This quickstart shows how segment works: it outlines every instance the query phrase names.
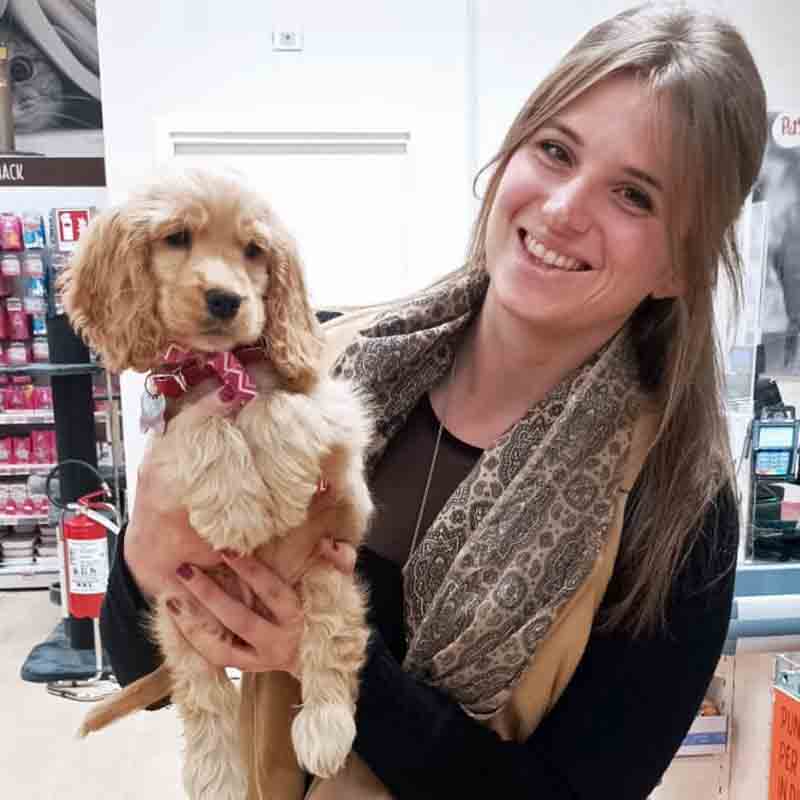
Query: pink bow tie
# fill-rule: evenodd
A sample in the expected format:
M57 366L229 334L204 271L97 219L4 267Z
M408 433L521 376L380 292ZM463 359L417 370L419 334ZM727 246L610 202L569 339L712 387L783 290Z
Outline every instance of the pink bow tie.
M171 379L185 392L189 387L214 374L218 376L222 383L233 388L236 393L236 399L243 403L248 402L256 395L256 386L239 357L246 361L253 361L259 352L263 358L263 348L256 346L240 348L232 352L222 352L210 354L181 348L177 345L171 344L163 355L162 363L166 365L177 365L177 370L152 376L163 394L172 395L172 391L166 391L165 380Z

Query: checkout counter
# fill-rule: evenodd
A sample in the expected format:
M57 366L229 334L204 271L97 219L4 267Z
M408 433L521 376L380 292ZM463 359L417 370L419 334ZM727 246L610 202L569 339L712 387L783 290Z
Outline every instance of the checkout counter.
M796 487L799 495L798 468L798 446L800 442L800 424L794 407L779 403L762 407L753 421L749 438L749 488L747 506L741 510L744 521L735 588L735 600L725 653L732 655L742 651L778 652L800 651L800 529L798 525L800 505L788 498L787 489Z

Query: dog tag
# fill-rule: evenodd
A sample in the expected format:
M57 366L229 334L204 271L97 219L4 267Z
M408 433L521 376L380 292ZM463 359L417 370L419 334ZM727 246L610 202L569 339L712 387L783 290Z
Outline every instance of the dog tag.
M159 435L163 434L165 427L165 419L164 417L166 405L165 397L161 394L153 395L146 390L143 390L141 398L140 429L143 434L153 429Z

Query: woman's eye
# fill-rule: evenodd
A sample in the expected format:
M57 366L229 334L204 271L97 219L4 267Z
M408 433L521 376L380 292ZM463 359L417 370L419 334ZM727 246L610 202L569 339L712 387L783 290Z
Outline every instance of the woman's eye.
M636 187L628 186L621 189L621 194L626 202L644 211L653 211L654 208L653 203L649 195Z
M246 258L250 259L254 259L261 255L262 255L263 251L261 247L254 242L249 242L244 249L244 254Z
M540 148L549 159L565 163L570 163L570 156L568 151L560 145L551 141L545 141L540 144Z
M169 246L177 248L187 248L191 246L191 232L187 229L183 229L165 237L165 241Z

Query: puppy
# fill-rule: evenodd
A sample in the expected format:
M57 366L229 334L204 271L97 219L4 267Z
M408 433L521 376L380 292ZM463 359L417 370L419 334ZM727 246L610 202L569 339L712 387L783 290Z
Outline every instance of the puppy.
M355 581L312 559L310 549L294 550L286 539L305 527L304 543L330 535L359 544L373 509L363 474L364 453L371 432L364 405L349 385L320 373L321 341L306 292L296 245L268 205L234 176L191 170L163 177L92 222L61 282L64 305L72 324L111 370L148 370L142 420L154 428L152 458L170 466L169 487L187 508L191 525L212 547L256 555L300 589L306 621L299 654L300 686L284 672L244 674L239 694L221 669L213 668L188 645L159 600L151 626L165 659L162 668L128 687L88 715L80 734L98 730L121 716L170 695L183 720L186 742L184 784L193 800L288 797L302 792L302 768L325 778L343 765L353 740L358 671L363 661L367 638L363 596ZM184 388L210 376L230 385L244 404L235 416L186 422L179 413L163 428L164 394L179 401ZM253 607L259 606L226 565L208 570L208 575ZM232 633L221 627L216 634L230 638Z

